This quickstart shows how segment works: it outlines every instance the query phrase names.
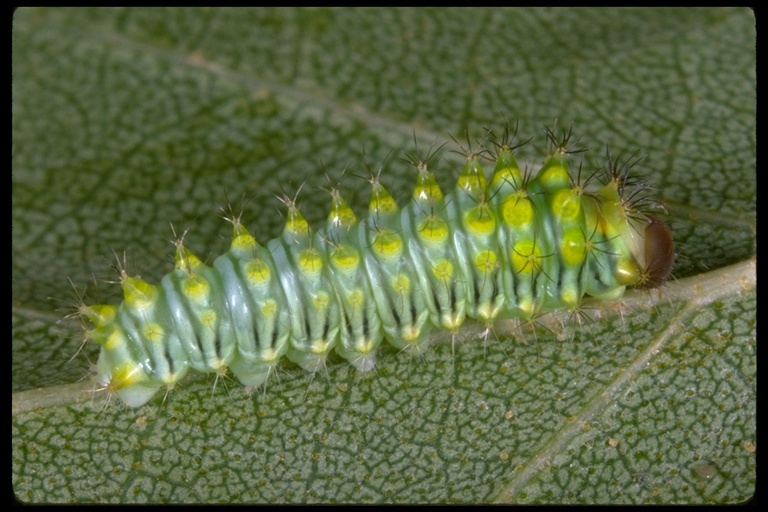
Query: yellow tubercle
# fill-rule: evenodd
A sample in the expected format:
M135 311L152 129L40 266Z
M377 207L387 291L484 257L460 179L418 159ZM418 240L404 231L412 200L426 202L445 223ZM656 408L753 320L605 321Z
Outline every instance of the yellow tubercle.
M433 203L443 199L443 194L432 173L427 171L420 171L413 193L413 199L418 202L424 202Z
M453 266L451 262L445 259L441 259L433 265L433 273L436 278L441 281L448 281L452 278L453 274Z
M380 215L385 215L399 212L396 202L385 188L380 184L377 181L372 188L371 200L369 204L369 212L375 212Z
M193 273L203 265L200 259L198 258L182 244L178 243L175 256L175 268L191 274Z
M305 236L311 234L311 230L309 224L297 208L291 205L288 210L288 217L283 231L293 237L296 236Z
M528 317L532 317L535 312L535 305L531 297L520 297L518 301L517 307L522 311L528 315Z
M327 294L323 293L318 293L313 300L313 305L317 311L325 311L328 307L330 303L330 298Z
M214 331L216 330L218 316L214 309L207 309L200 312L199 319L201 324Z
M516 228L528 227L535 217L535 210L531 201L527 197L521 198L515 195L513 195L504 202L502 206L502 218L507 225Z
M600 206L600 215L604 221L603 230L606 236L611 237L623 234L628 224L626 213L622 198L619 193L618 186L615 181L611 181L596 192L601 197Z
M363 339L356 342L354 346L355 351L363 357L367 357L372 354L376 350L377 346L373 341Z
M340 228L345 228L347 229L357 224L357 218L353 211L338 193L334 195L331 209L328 216L328 224L336 225Z
M271 347L266 347L261 350L260 358L264 363L271 364L277 364L280 356L278 352Z
M345 272L350 272L355 270L358 268L360 261L360 257L358 252L352 248L344 245L343 245L331 251L331 262L335 268Z
M639 284L642 278L642 271L634 260L629 259L625 259L617 263L614 274L619 283L625 286L633 286Z
M255 239L245 227L238 223L234 225L231 247L233 250L243 252L256 249L257 244Z
M537 178L544 189L550 191L565 188L570 186L570 179L569 168L566 155L558 153L550 157L539 172Z
M516 167L504 167L495 171L491 179L491 188L497 188L507 184L511 185L514 187L519 187L523 182L520 170Z
M114 321L117 311L117 307L113 305L96 305L88 306L84 305L79 308L79 313L86 316L96 328L105 326Z
M126 306L131 310L139 312L153 308L157 302L158 294L158 288L140 279L127 276L123 279L122 288Z
M578 220L581 212L581 196L572 189L562 189L557 191L551 201L551 209L554 217L566 222Z
M127 362L117 366L112 372L109 385L113 390L120 390L147 380L147 377L140 365L131 362Z
M184 280L182 289L185 296L194 303L207 302L210 296L210 284L200 274L195 274Z
M497 189L505 185L510 185L517 189L523 182L521 173L519 166L510 149L506 147L499 148L499 149L497 156L497 162L495 166L493 175L491 179L491 188Z
M516 273L529 274L541 268L542 257L540 247L531 240L524 239L515 243L511 257L512 263Z
M400 257L403 251L402 238L397 234L388 230L380 230L375 235L372 245L373 251L382 258L392 259Z
M361 289L353 289L347 296L347 303L353 307L357 307L362 306L365 296Z
M142 333L143 337L148 341L157 343L162 342L165 338L165 329L159 324L155 322L152 322L143 327Z
M464 320L463 316L454 312L446 312L441 315L441 323L444 328L454 333L458 332L459 328L463 325Z
M323 259L317 250L313 248L309 248L303 251L302 251L298 258L298 266L301 273L307 276L313 277L319 275L322 270L323 264Z
M492 234L495 230L496 226L496 220L492 210L488 203L483 202L474 207L470 208L464 216L464 220L466 228L472 236L480 236Z
M496 254L489 250L484 250L477 254L474 261L477 269L484 273L489 273L493 271L497 266L497 259Z
M271 271L269 266L264 261L259 258L248 261L245 267L245 274L251 283L256 286L261 286L269 282Z
M484 172L480 164L476 158L471 158L467 163L458 180L457 185L457 190L462 190L470 196L479 200L486 194L486 182Z
M404 325L401 330L401 334L404 340L416 346L420 340L421 334L421 330L417 326L411 325Z
M105 332L101 332L98 337L94 336L94 339L101 344L108 351L114 351L122 348L126 344L127 340L121 328L115 327Z
M560 248L561 255L565 264L571 266L579 265L584 261L586 254L585 238L582 230L578 227L571 227L564 232L562 236L562 242Z
M316 355L325 355L330 349L330 342L323 340L314 340L310 345L310 352Z
M262 313L265 317L269 318L274 316L278 311L278 306L277 302L273 299L269 299L264 302L261 308Z
M560 298L564 304L568 307L575 307L579 304L581 297L574 288L564 288L560 294Z
M419 237L423 242L431 244L440 244L446 241L449 235L449 231L447 223L442 219L434 215L430 215L420 223L417 229Z
M395 291L399 293L406 294L410 291L411 285L409 277L405 274L399 274L395 279L392 286Z

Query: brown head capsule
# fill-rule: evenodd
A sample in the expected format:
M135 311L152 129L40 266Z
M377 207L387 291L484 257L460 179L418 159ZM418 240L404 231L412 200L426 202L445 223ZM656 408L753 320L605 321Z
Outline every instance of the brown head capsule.
M674 262L674 243L671 231L665 222L653 216L649 216L649 223L646 228L644 234L645 246L645 262L644 277L641 287L648 289L656 288L662 285L668 278L671 274Z

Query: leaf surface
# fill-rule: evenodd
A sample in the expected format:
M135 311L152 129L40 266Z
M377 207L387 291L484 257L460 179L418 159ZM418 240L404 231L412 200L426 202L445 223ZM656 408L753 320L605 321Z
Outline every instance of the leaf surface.
M15 13L13 37L13 365L13 488L19 500L37 502L435 502L634 503L733 503L749 499L755 487L756 335L755 27L752 12L742 9L464 9L21 9ZM89 344L77 355L82 335L76 321L63 318L83 293L88 303L116 303L121 299L110 264L124 255L130 270L155 283L170 270L173 233L186 233L186 245L209 262L227 249L229 231L219 208L232 204L262 243L278 234L283 222L274 194L293 193L306 182L299 200L306 217L318 227L328 209L326 172L361 214L369 197L362 157L383 168L382 181L405 202L415 176L398 158L401 151L457 139L480 138L484 129L517 123L520 136L535 138L519 155L532 166L541 165L542 126L564 126L572 125L586 147L585 170L599 165L607 145L614 154L645 156L638 169L668 207L677 248L676 281L657 295L630 294L622 306L595 304L586 327L557 316L567 327L518 334L499 325L500 341L479 339L480 328L470 325L453 351L449 334L422 361L391 353L383 357L375 373L362 375L343 364L329 366L326 377L288 368L265 390L247 396L237 382L194 376L169 396L132 411L90 397L89 366L99 351ZM436 169L444 191L452 190L462 158L443 149Z

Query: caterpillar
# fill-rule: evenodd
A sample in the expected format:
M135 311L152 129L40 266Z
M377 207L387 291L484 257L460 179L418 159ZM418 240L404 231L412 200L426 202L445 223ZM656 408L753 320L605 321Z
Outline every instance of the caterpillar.
M288 215L281 235L261 245L235 215L229 217L233 232L230 249L207 266L177 239L174 269L156 286L119 269L124 301L119 305L81 305L77 312L85 320L85 338L102 346L96 366L98 384L133 408L147 403L161 388L172 389L190 370L235 375L245 386L263 386L284 357L311 373L323 368L332 350L362 372L372 370L383 342L414 355L427 350L427 332L436 327L455 332L468 317L491 327L498 319L534 319L536 315L561 309L577 310L585 296L608 300L620 298L627 287L656 288L667 280L674 264L674 243L668 226L650 213L660 206L650 195L650 187L629 173L635 162L614 160L608 152L606 166L585 178L570 169L569 156L584 151L571 146L572 130L547 130L549 155L537 173L521 170L513 154L519 147L507 126L499 138L489 129L487 148L462 150L466 160L454 191L444 196L429 166L437 152L405 156L417 172L411 201L401 209L373 171L370 178L371 196L367 216L360 221L336 188L330 189L331 207L324 228L313 232L292 198L282 198ZM488 180L480 161L491 160L495 168Z

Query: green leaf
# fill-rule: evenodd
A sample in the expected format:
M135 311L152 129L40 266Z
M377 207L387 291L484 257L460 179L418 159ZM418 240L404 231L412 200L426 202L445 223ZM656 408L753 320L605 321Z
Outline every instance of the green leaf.
M13 39L13 486L18 499L37 502L437 502L638 503L728 503L745 501L754 493L756 429L755 134L755 23L746 9L334 9L21 9L15 13ZM676 280L658 294L629 294L621 306L599 303L589 310L592 321L580 328L567 316L550 319L568 326L517 333L500 324L500 340L482 340L479 327L469 324L456 341L448 335L422 361L387 353L373 374L359 374L345 364L330 365L326 377L288 368L266 390L247 395L236 382L195 375L167 397L131 411L92 392L88 362L96 361L97 347L81 344L79 324L66 316L82 293L88 303L117 303L121 298L110 263L124 255L130 270L155 283L171 269L171 223L193 251L210 261L227 249L229 232L218 207L231 203L262 242L277 235L283 222L274 193L293 193L306 181L299 200L307 218L319 226L331 201L313 189L337 180L358 212L364 212L368 191L353 174L364 175L363 158L384 168L381 179L400 196L409 193L414 174L394 156L413 147L414 130L420 147L481 135L484 128L518 123L521 137L535 137L521 155L532 166L541 164L542 126L573 125L587 148L584 169L593 169L608 145L613 153L646 155L638 167L668 208L677 246ZM462 161L444 149L437 169L444 191L452 187Z

